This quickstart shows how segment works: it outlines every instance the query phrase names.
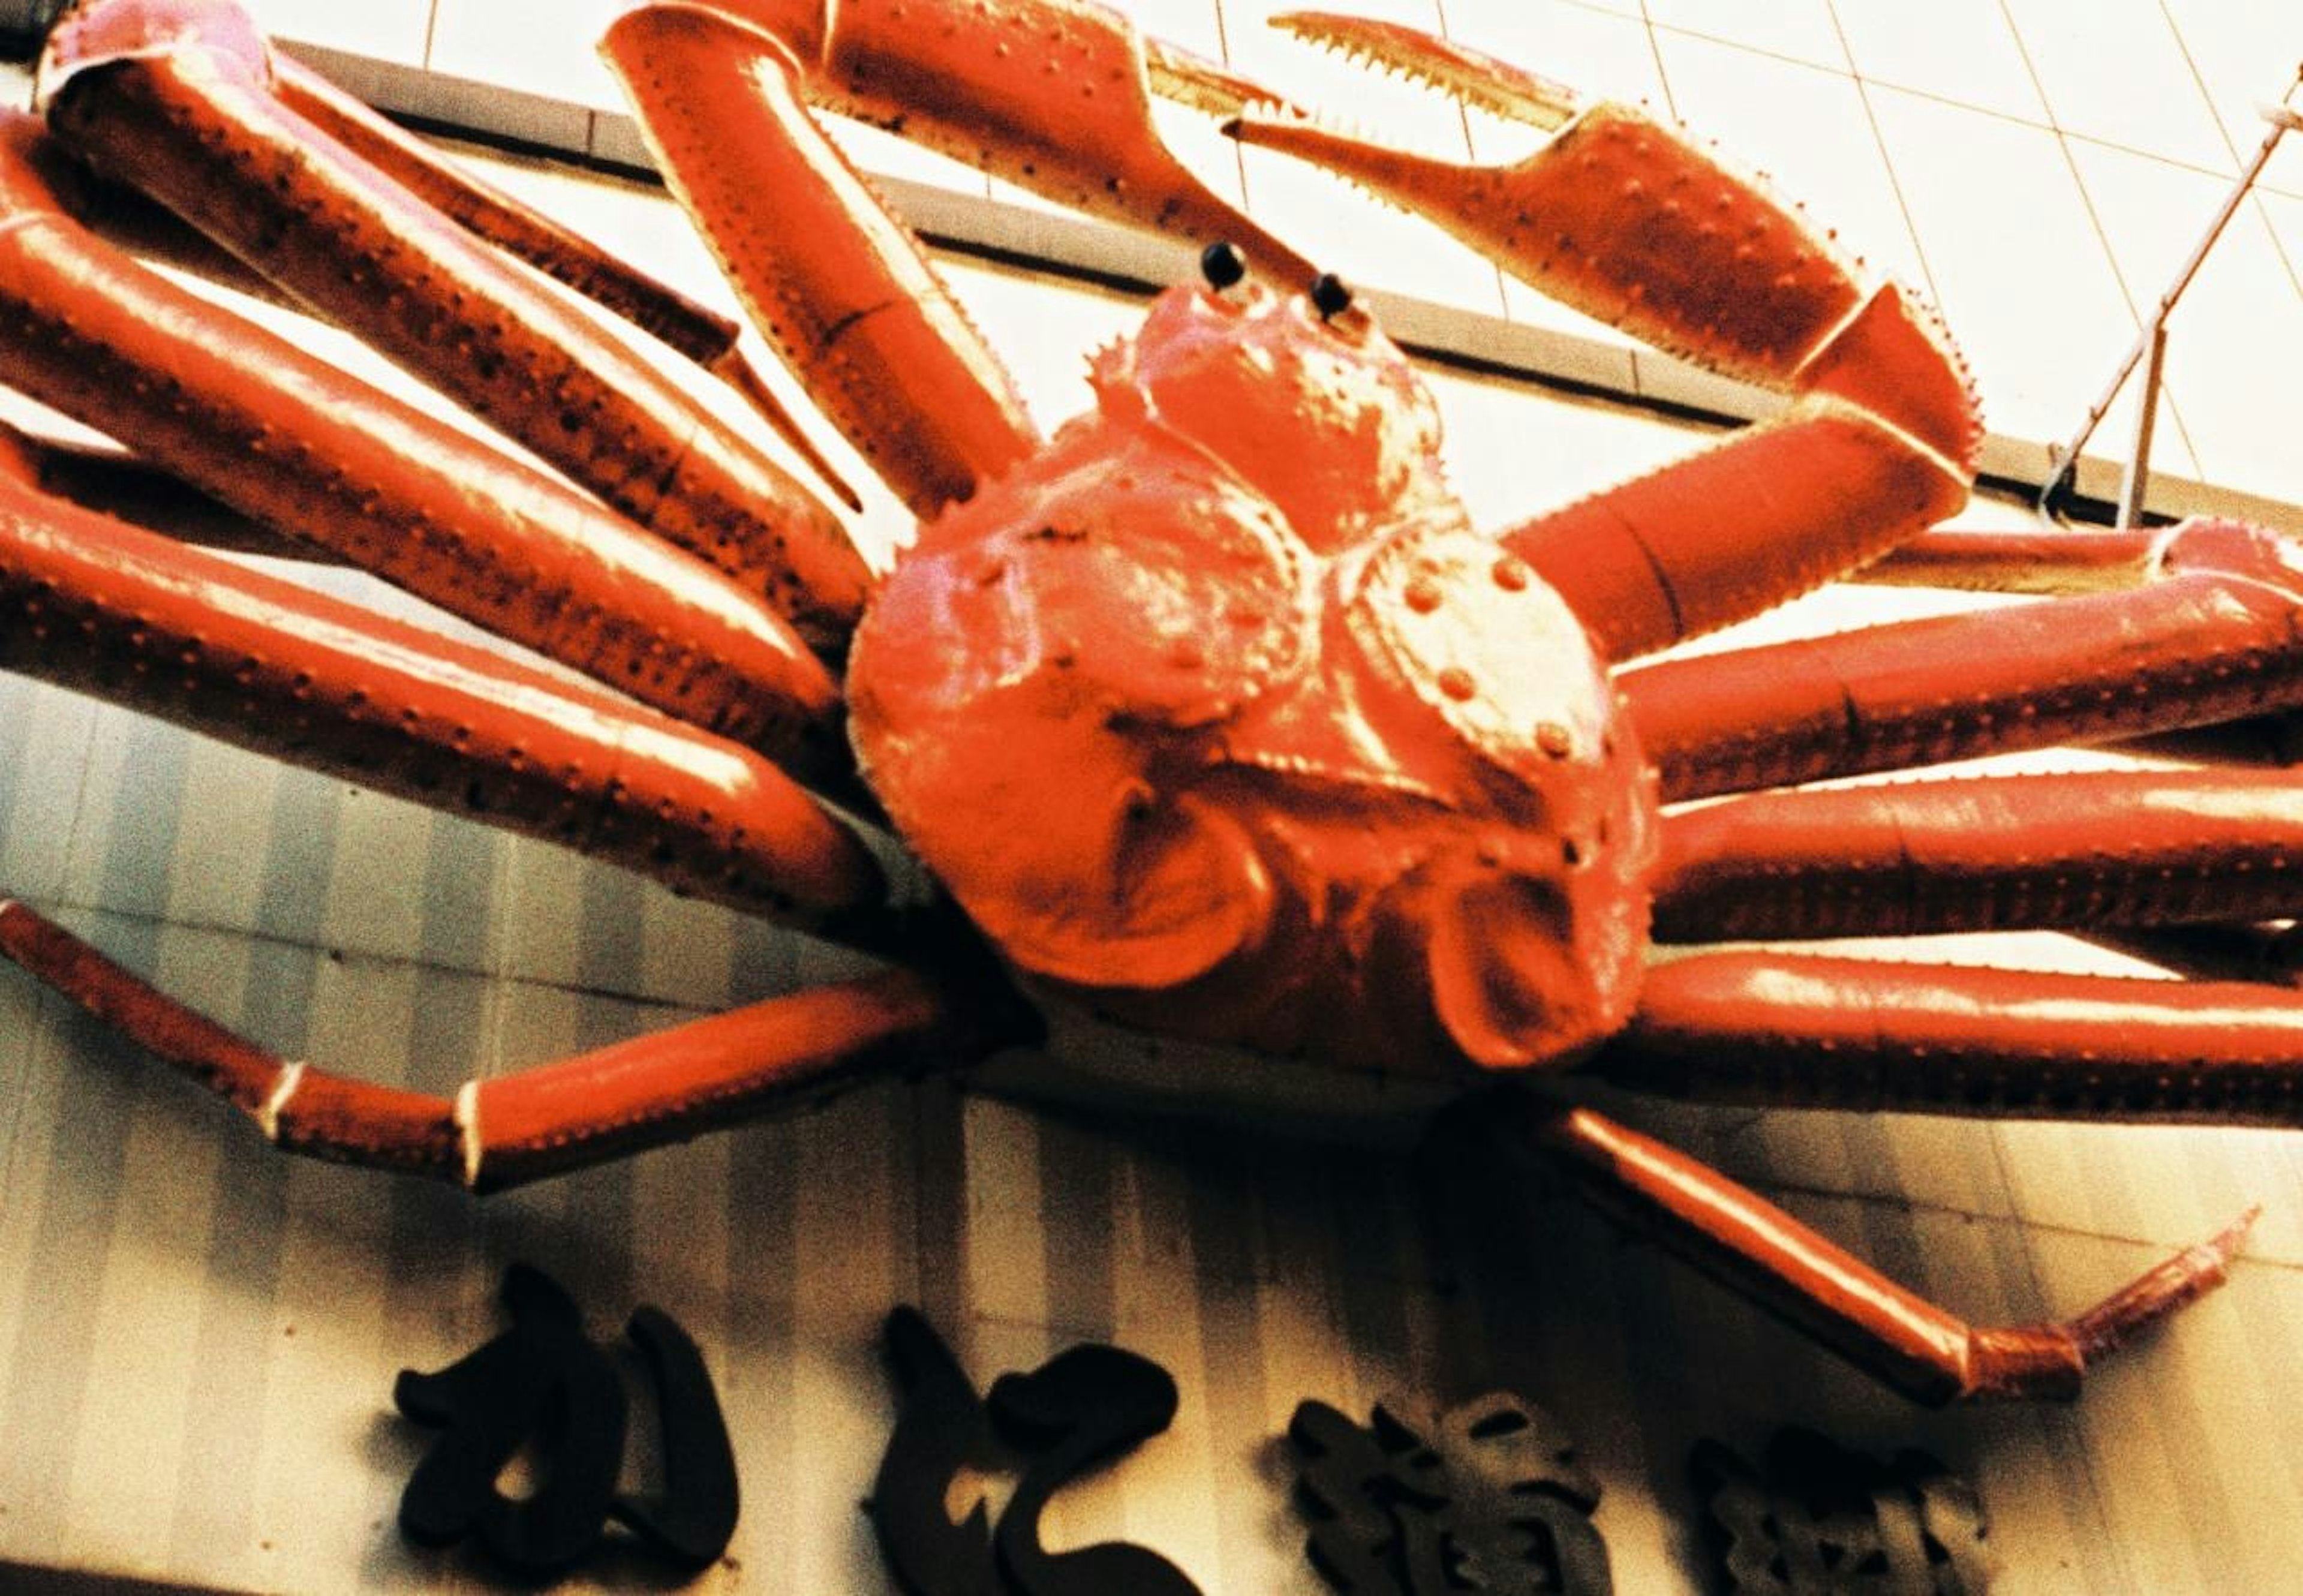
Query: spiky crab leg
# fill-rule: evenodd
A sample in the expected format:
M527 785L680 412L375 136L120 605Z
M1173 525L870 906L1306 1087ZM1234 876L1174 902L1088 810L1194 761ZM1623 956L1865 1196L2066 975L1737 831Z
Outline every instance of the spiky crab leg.
M2156 535L2147 583L2129 590L2043 600L1980 614L1936 618L1638 667L1617 677L1668 800L2026 749L2216 723L2303 702L2303 554L2277 535L2238 523L2198 519Z
M414 627L38 494L22 458L0 451L0 668L29 673L415 801L468 814L649 872L680 891L807 925L876 908L881 875L866 849L787 776L757 755L602 689Z
M245 15L223 0L90 0L67 14L47 39L36 78L36 97L52 127L109 176L151 195L284 288L468 406L655 534L698 553L764 594L820 647L836 652L862 609L869 572L831 513L797 482L646 362L275 97L269 46Z
M740 346L741 325L642 272L634 263L504 192L285 54L272 54L271 89L283 107L319 128L443 215L613 313L728 384L752 403L778 435L852 511L861 503L754 367ZM60 186L60 197L80 220L142 258L155 259L252 296L285 302L283 291L180 217L138 190L75 169L87 181Z
M778 38L704 6L644 5L621 16L602 39L601 53L623 83L667 182L704 234L750 314L828 416L915 514L928 518L1032 452L1039 438L1005 369L932 271L916 241L898 225L805 108L801 69Z
M1737 798L1667 815L1655 884L1654 935L1661 942L1716 942L2148 925L2280 917L2303 909L2303 782L2285 773L2181 770L2091 772L1802 790Z
M837 687L788 623L730 578L642 533L592 500L397 401L142 266L69 220L42 178L50 152L35 121L10 113L0 120L0 294L11 334L0 345L0 378L87 425L133 440L139 451L237 510L289 536L318 541L429 601L679 716L790 757L815 773L842 767Z
M1517 1131L1500 1124L1494 1134L1507 1153L1515 1144L1568 1170L1597 1205L1657 1240L1914 1400L1933 1405L1978 1398L2073 1398L2088 1368L2223 1282L2255 1216L2252 1212L2223 1232L2172 1257L2072 1320L2009 1327L1976 1327L1897 1285L1770 1203L1673 1149L1584 1108L1532 1110Z
M814 105L882 127L1070 207L1202 245L1228 241L1244 252L1252 267L1287 291L1303 291L1320 269L1209 190L1166 148L1152 118L1152 94L1222 115L1274 97L1258 86L1184 51L1143 38L1120 12L1084 0L716 0L716 7L780 39L802 72L801 90Z
M1469 165L1366 143L1293 117L1252 109L1229 129L1244 143L1286 151L1328 168L1432 221L1536 288L1655 345L1717 371L1794 395L1787 412L1658 472L1507 530L1502 536L1569 600L1608 659L1629 658L1751 615L1869 561L1965 503L1981 433L1970 385L1943 330L1891 285L1869 287L1854 262L1751 182L1630 106L1575 104L1563 91L1478 53L1392 23L1303 12L1273 18L1276 26L1402 71L1497 112L1557 129L1535 154L1508 165Z
M726 383L751 402L779 436L851 511L861 511L860 501L756 372L739 346L742 325L643 272L628 259L486 182L293 58L274 53L272 89L283 106L328 134L456 224L604 307Z
M918 976L900 970L773 999L510 1076L469 1082L451 1098L373 1085L274 1055L156 990L24 904L0 898L0 953L186 1076L240 1108L279 1148L319 1158L456 1181L488 1192L696 1136L772 1107L819 1099L937 1050L957 1054L981 1045L954 1000Z

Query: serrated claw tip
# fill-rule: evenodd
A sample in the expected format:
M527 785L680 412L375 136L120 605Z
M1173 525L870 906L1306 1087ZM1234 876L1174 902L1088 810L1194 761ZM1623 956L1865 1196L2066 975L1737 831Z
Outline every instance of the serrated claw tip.
M1412 80L1458 98L1496 116L1549 130L1564 124L1582 107L1576 91L1471 46L1402 24L1327 12L1303 11L1279 13L1269 20L1273 27L1362 64L1401 74Z

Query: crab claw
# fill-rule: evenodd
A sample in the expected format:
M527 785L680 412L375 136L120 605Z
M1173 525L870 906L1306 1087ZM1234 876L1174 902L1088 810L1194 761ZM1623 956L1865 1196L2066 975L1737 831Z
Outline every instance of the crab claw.
M1149 89L1155 96L1212 116L1235 116L1254 104L1289 106L1258 81L1234 72L1220 64L1160 39L1139 36L1145 59Z
M1219 115L1276 97L1252 81L1179 49L1143 38L1126 17L1086 0L1003 0L996 6L941 0L718 0L715 7L760 28L790 48L806 77L806 97L815 106L903 133L903 137L1073 208L1204 245L1228 240L1244 251L1253 268L1276 283L1299 291L1319 274L1315 266L1207 188L1168 149L1152 121L1154 95Z
M1765 188L1630 106L1582 102L1573 91L1474 49L1399 25L1309 11L1275 16L1273 24L1308 41L1405 75L1501 116L1555 132L1531 155L1510 164L1475 165L1364 142L1284 111L1252 106L1224 129L1239 141L1304 157L1438 224L1533 287L1656 347L1745 381L1794 392L1829 391L1890 421L1950 461L1970 470L1981 435L1965 372L1939 327L1905 305L1887 305L1862 267Z
M1303 12L1274 18L1275 24L1310 41L1398 72L1501 115L1554 131L1552 138L1523 160L1487 165L1436 158L1367 142L1293 115L1253 106L1225 128L1236 139L1310 160L1439 225L1532 287L1654 346L1747 382L1803 393L1823 385L1893 420L1952 461L1966 460L1977 440L1964 374L1938 330L1911 316L1858 317L1877 290L1859 265L1764 187L1629 106L1579 103L1573 93L1474 50L1402 26ZM1896 320L1900 330L1863 329L1861 359L1874 378L1851 374L1847 350L1833 347L1852 322Z

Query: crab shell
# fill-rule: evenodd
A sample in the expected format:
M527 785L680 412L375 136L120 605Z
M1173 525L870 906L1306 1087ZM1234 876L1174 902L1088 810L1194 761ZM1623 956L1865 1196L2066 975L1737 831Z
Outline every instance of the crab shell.
M1305 301L1251 287L1227 294L1177 288L1158 300L1139 335L1097 356L1090 375L1097 402L1041 452L928 525L872 604L850 659L851 732L866 774L906 838L1020 970L1111 1017L1274 1051L1312 1051L1352 1064L1521 1067L1565 1060L1622 1026L1635 998L1647 933L1656 783L1577 617L1521 562L1476 533L1441 476L1435 403L1399 350L1356 311L1324 319Z

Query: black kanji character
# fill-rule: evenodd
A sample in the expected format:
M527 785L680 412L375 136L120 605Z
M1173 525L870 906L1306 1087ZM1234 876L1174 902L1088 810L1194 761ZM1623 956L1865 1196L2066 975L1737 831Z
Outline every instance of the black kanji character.
M501 1297L513 1319L510 1328L451 1366L431 1374L402 1370L394 1386L394 1401L405 1416L441 1431L403 1491L399 1522L410 1540L433 1548L455 1544L476 1533L498 1564L524 1578L546 1578L572 1566L596 1545L611 1514L665 1557L697 1567L721 1555L732 1533L738 1506L733 1457L718 1404L699 1352L676 1323L653 1307L637 1310L628 1329L656 1386L662 1435L662 1491L618 1496L628 1410L624 1388L611 1357L585 1336L579 1313L565 1291L543 1272L515 1263L506 1272ZM496 1484L502 1471L525 1448L534 1461L538 1487L522 1499L507 1496Z
M885 1345L899 1393L899 1414L867 1507L894 1577L909 1596L1199 1596L1193 1583L1161 1555L1140 1546L1110 1541L1061 1554L1048 1553L1040 1539L1040 1518L1057 1489L1167 1429L1177 1405L1174 1382L1158 1364L1105 1345L1073 1347L1029 1375L1002 1374L983 1400L924 1318L901 1307L888 1321ZM1020 1476L996 1528L982 1498L955 1524L946 1504L954 1482L967 1472Z
M1991 1571L1980 1502L1972 1490L1926 1453L1905 1449L1886 1465L1801 1429L1781 1431L1768 1446L1762 1474L1716 1441L1700 1442L1690 1464L1710 1516L1730 1596L1974 1596L1987 1590Z
M1327 1404L1306 1400L1295 1409L1287 1432L1299 1464L1298 1495L1312 1524L1307 1550L1312 1561L1334 1588L1348 1596L1408 1596L1412 1592L1445 1589L1446 1553L1440 1541L1438 1516L1450 1498L1440 1458L1379 1406L1365 1429Z
M1299 1497L1313 1524L1307 1553L1330 1585L1350 1596L1440 1596L1443 1592L1479 1591L1521 1596L1590 1596L1613 1590L1605 1546L1589 1518L1600 1492L1548 1415L1511 1397L1490 1395L1437 1416L1404 1416L1401 1403L1379 1404L1365 1428L1325 1404L1306 1401L1295 1414L1288 1434L1300 1465Z
M1432 1426L1433 1444L1443 1459L1455 1495L1448 1537L1456 1550L1458 1577L1466 1587L1503 1596L1599 1596L1613 1590L1607 1549L1590 1516L1599 1500L1599 1486L1576 1458L1574 1446L1547 1412L1509 1395L1497 1393L1450 1409Z

